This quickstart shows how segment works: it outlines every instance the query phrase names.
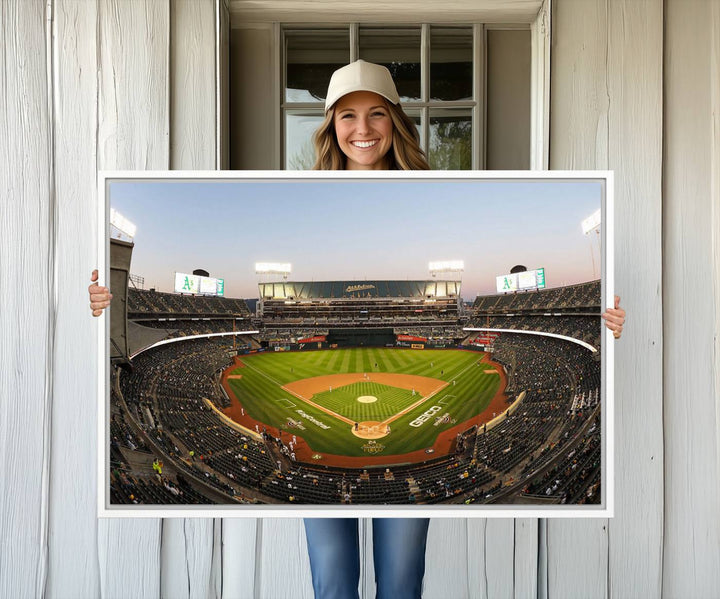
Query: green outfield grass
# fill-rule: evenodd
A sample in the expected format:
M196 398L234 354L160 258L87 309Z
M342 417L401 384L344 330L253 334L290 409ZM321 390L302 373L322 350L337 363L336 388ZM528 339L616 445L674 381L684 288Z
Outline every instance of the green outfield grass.
M241 379L230 379L228 383L247 413L257 420L293 433L304 438L315 452L353 456L369 455L361 448L368 442L352 434L350 425L312 406L281 388L288 383L306 378L343 373L366 373L371 376L373 372L411 374L447 381L448 385L424 403L391 423L391 433L376 442L385 446L380 455L400 454L431 447L439 433L480 413L485 409L500 386L501 378L496 374L486 374L487 365L478 365L483 353L454 350L415 350L380 348L355 348L299 352L268 352L240 357L246 367L234 369L233 374L243 375ZM314 402L355 421L373 420L383 421L420 399L420 395L413 396L411 391L374 382L362 381L319 393L312 398ZM410 423L433 406L439 406L439 411L420 426L414 428ZM289 418L302 422L305 430L286 428ZM373 403L359 403L357 397L369 394L379 399ZM448 413L451 422L435 426L435 418Z

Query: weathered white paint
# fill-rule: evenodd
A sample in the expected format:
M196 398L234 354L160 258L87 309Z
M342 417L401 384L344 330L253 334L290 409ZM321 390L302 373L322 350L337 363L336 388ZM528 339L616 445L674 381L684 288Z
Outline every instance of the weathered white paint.
M0 347L0 448L4 461L0 476L0 596L29 597L41 595L45 584L46 565L47 519L50 498L47 487L49 472L49 420L50 416L54 333L53 288L54 281L53 224L55 199L52 184L52 144L46 54L45 3L37 1L2 5L0 9L2 38L0 57L3 70L0 80L1 115L0 158L2 181L0 188L0 221L3 233L0 237L0 326L4 340Z
M259 525L263 520L251 519L226 519L222 521L222 565L223 569L222 586L222 599L253 599L259 595L256 591L255 573L259 570L258 533Z
M432 3L425 0L395 0L391 2L378 2L371 0L352 0L341 2L334 0L230 0L230 12L233 22L265 22L269 21L292 22L348 22L348 14L362 22L384 23L423 22L448 23L477 21L492 23L531 23L541 7L542 0L450 0L440 3Z
M711 275L714 282L714 326L712 330L714 342L712 364L714 364L712 395L717 398L720 393L720 329L720 30L720 5L715 4L712 8L710 17L714 32L711 46L710 71L711 123L711 164L710 168L711 186L710 192L711 202L711 207L712 265ZM716 402L715 411L715 431L720 431L720 408ZM716 443L716 464L720 464L720 443Z
M100 576L97 552L98 526L96 515L97 477L95 465L96 423L91 415L97 412L96 383L97 359L95 324L89 317L86 284L90 273L97 265L95 260L97 227L95 190L98 104L97 4L63 0L53 5L54 104L55 176L56 212L55 216L56 294L57 323L53 370L52 452L50 490L52 501L49 514L49 576L47 586L47 598L94 597L100 596Z
M478 538L469 539L469 531L466 519L442 519L430 519L426 552L426 571L423 587L424 591L423 596L427 599L439 599L445 597L457 597L458 599L472 597L468 583L468 575L472 565L470 544L478 542Z
M716 352L720 299L717 295L717 242L719 231L710 227L717 222L718 188L717 153L720 142L717 124L718 115L717 60L720 41L720 12L712 1L665 2L665 167L663 217L664 221L664 335L666 348L664 367L665 499L665 540L663 558L663 592L665 596L716 597L720 588L720 432L717 426L720 407L720 390L717 386L720 365Z
M609 594L619 597L660 596L662 591L663 502L662 371L663 348L662 255L662 108L663 1L659 0L641 1L608 2L608 74L609 120L608 167L615 171L615 288L630 316L627 329L615 347L615 517L608 522L609 564Z
M513 596L532 599L538 596L538 563L539 541L539 519L517 518L514 521L514 577Z
M662 2L576 2L553 1L551 168L608 168L615 171L616 287L630 316L629 327L616 347L616 440L615 451L616 517L610 521L549 521L547 525L548 596L659 596L662 546L662 448L661 423L662 371L661 238L660 207L662 111ZM642 268L638 269L638 257L643 255Z
M264 518L259 520L258 549L256 560L255 580L257 597L272 597L292 599L312 599L313 596L303 519Z
M212 519L183 519L169 518L163 520L161 547L161 596L169 598L191 598L220 597L214 592L215 584L212 567L214 559L220 560L222 556L214 554L214 527ZM220 572L215 569L214 574L220 577Z
M97 164L99 169L167 169L169 165L169 91L168 51L170 22L168 2L137 3L118 0L102 0L98 5L100 70L99 75ZM99 547L102 597L159 597L161 588L161 558L162 524L160 519L128 520L99 520Z
M483 545L485 553L482 561L475 562L476 567L484 572L486 598L490 599L497 597L512 597L514 587L514 551L515 521L511 519L490 519L486 523ZM468 519L468 526L471 533L476 522ZM469 559L469 567L473 567L473 562ZM472 543L473 538L470 534L468 541Z
M170 146L170 169L211 170L216 168L216 100L215 5L214 0L170 0L170 121L171 125Z

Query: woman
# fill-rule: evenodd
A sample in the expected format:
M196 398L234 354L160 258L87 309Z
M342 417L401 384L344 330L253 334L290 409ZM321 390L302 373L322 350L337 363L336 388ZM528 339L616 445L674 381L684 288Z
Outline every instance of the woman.
M325 119L313 137L316 153L315 170L427 170L429 166L421 149L415 125L400 107L398 94L389 71L384 67L359 60L337 70L331 78L325 105ZM425 552L429 518L377 518L373 520L374 564L378 599L420 598L425 564ZM358 522L355 518L305 518L305 527L316 599L336 599L357 598L360 568ZM93 284L89 288L93 316L97 316L109 305L111 296L106 288ZM615 307L602 314L608 327L618 339L622 331L625 315L616 296ZM92 281L97 281L97 271L93 271Z
M325 104L325 118L313 137L316 153L315 170L428 170L429 166L420 147L416 127L399 105L399 96L389 71L384 67L360 60L334 71L330 81ZM412 599L420 597L425 566L425 552L429 518L374 518L373 523L373 548L377 598ZM360 569L358 520L353 518L305 518L305 526L315 599L336 599L357 598Z

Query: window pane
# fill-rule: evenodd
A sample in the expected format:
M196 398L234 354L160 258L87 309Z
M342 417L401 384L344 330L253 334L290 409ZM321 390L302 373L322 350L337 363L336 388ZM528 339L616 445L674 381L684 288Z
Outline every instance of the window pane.
M472 67L473 53L473 37L471 28L440 28L432 27L430 38L430 100L450 101L457 100L473 100L473 71Z
M430 120L429 124L430 138L428 156L431 169L436 170L471 170L472 161L471 112L466 109L457 110L447 109L435 109L430 111Z
M359 28L359 57L364 60L386 66L390 71L395 82L402 102L417 101L421 99L421 54L420 49L421 31L419 27L407 28L385 29Z
M324 117L322 113L287 113L285 120L285 170L311 170L315 160L315 154L311 136L322 122Z
M531 31L521 30L508 31L498 30L490 30L487 36L487 105L486 166L488 170L500 169L513 170L529 169L530 165L531 127L530 111L531 97Z
M284 96L286 102L305 102L324 101L331 75L336 69L350 62L349 29L335 29L333 30L305 31L287 31L285 36L286 50L286 88Z
M406 113L411 119L414 122L419 136L421 149L426 147L425 141L423 138L423 132L421 124L421 118L420 109L414 109L403 109Z

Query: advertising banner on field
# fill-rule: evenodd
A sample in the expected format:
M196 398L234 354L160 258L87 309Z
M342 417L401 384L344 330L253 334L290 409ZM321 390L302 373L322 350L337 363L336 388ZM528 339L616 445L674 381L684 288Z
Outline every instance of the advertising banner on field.
M297 343L302 344L308 343L312 343L325 342L326 340L326 336L322 335L323 336L316 336L298 339Z
M397 337L398 341L419 342L426 342L427 338L423 337L400 334Z

